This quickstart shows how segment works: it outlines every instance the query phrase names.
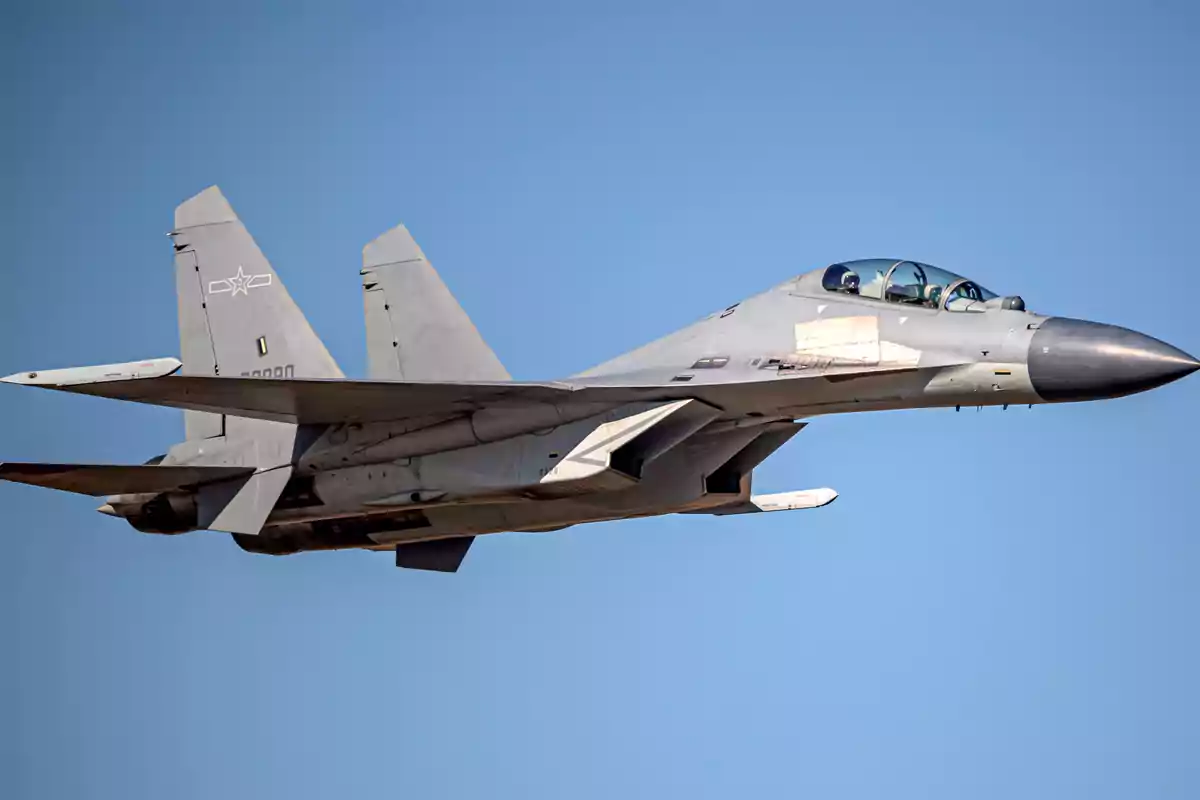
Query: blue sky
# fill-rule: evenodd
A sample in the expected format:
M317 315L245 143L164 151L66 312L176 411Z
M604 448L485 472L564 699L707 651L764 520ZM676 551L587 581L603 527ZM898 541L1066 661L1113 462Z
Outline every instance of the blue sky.
M5 524L0 795L22 798L207 798L217 796L494 797L1191 798L1200 793L1196 719L1200 716L1200 544L1195 516L1200 378L1107 403L976 412L920 411L819 419L756 474L760 490L835 486L842 498L824 510L746 518L660 518L480 540L457 576L396 571L387 555L336 552L275 559L242 553L222 534L150 537L93 512L90 499L0 484ZM0 215L0 373L177 354L169 227L176 203L218 182L348 375L365 372L358 255L364 242L404 220L513 375L531 380L576 372L809 268L845 258L900 255L943 266L1025 299L1032 310L1122 324L1200 353L1194 294L1200 13L1189 3L634 3L591 4L133 4L9 3L1 13L5 214ZM0 392L0 459L139 463L182 436L177 412L10 388Z

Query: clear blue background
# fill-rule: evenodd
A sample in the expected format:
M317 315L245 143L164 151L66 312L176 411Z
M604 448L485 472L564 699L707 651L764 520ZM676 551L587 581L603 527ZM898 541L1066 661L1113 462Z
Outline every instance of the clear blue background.
M832 485L842 498L822 511L733 519L672 517L480 540L457 576L396 571L387 555L351 552L272 558L241 553L224 534L148 537L93 512L91 499L2 484L3 697L0 795L17 798L448 797L1194 798L1200 795L1200 526L1196 521L1199 378L1107 403L1011 410L918 411L819 419L757 473L761 491ZM1119 323L1200 352L1196 288L1200 13L1183 0L1152 3L487 4L431 3L226 5L6 3L2 25L4 210L0 218L0 373L177 354L169 228L176 203L218 182L349 375L366 369L358 269L361 245L403 219L515 376L546 379L580 370L802 271L842 258L897 254L943 265L1025 299L1033 310ZM0 457L15 460L140 462L182 435L177 412L5 387L0 393Z

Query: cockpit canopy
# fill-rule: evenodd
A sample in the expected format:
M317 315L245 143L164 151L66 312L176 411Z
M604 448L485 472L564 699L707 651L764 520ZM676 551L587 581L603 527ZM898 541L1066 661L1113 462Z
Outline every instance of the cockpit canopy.
M833 264L825 270L822 280L824 290L885 301L951 311L983 311L985 303L996 298L996 294L965 278L934 266L917 262L891 259L864 259Z

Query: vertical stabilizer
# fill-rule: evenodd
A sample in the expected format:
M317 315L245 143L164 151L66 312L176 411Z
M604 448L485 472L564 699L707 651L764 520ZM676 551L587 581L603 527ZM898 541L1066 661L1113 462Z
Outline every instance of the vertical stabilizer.
M511 378L404 226L400 224L364 247L362 275L370 377L378 379L421 381L502 381Z
M214 185L181 204L175 211L174 247L183 374L246 377L297 378L340 378L343 374L292 298L287 289L218 188ZM185 418L188 440L224 436L224 447L214 447L199 460L223 458L222 453L245 450L253 474L204 487L199 494L201 527L246 534L258 534L292 474L298 431L297 425L187 410Z
M172 240L174 245L183 374L232 376L318 378L342 377L341 371L290 296L286 288L217 186L213 186L177 206ZM219 415L187 411L188 439L221 435L224 427Z

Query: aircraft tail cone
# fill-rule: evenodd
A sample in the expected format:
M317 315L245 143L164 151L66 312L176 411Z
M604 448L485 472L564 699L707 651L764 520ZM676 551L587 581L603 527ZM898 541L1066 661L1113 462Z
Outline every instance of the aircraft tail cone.
M115 517L119 516L114 507L110 503L104 503L95 510L106 515Z

